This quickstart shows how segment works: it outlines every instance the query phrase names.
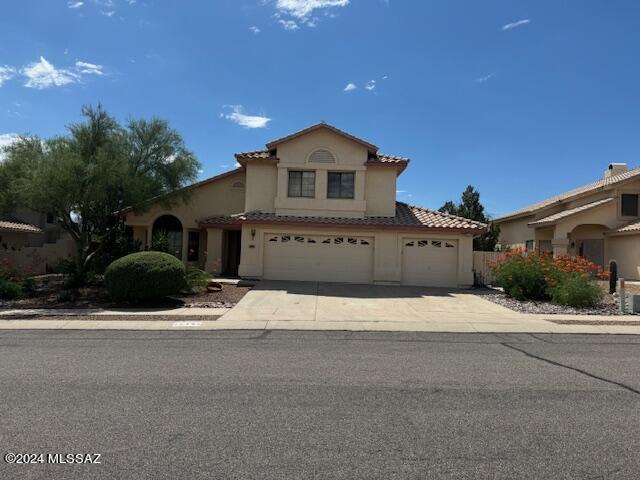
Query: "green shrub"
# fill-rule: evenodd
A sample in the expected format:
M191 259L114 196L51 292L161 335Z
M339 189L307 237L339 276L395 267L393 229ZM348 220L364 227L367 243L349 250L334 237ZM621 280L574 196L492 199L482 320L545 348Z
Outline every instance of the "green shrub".
M13 299L22 298L24 295L24 291L21 283L1 278L0 279L0 299Z
M604 293L601 287L591 281L587 276L577 273L565 274L565 276L557 285L548 287L553 302L558 304L581 308L595 306L602 300Z
M546 274L550 261L548 256L535 253L528 255L511 255L507 254L507 259L494 267L495 280L498 285L504 288L505 293L519 300L532 299L548 299Z
M186 274L186 280L188 288L206 287L209 281L212 277L209 273L194 267L187 267Z
M160 252L141 252L128 255L115 261L107 267L104 279L106 288L114 300L125 300L135 302L158 299L178 292L186 286L185 275L185 268L182 262L172 255Z

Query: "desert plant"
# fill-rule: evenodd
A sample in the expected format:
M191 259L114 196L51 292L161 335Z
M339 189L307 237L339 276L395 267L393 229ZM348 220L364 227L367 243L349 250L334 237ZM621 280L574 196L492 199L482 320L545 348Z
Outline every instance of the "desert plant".
M155 251L167 253L173 253L170 243L169 238L168 232L164 230L159 230L154 233L151 241L150 250Z
M24 291L21 283L14 281L2 278L0 278L0 299L5 299L9 300L13 299L22 298L24 295Z
M561 282L549 287L552 302L563 305L567 305L581 308L595 306L602 300L604 292L601 287L596 284L586 275L574 272L565 274Z
M504 261L494 266L495 277L496 283L504 289L505 293L519 300L530 299L544 299L548 297L547 288L547 280L546 278L551 260L547 255L534 253L527 255L519 252L515 253L508 252Z
M186 286L185 273L185 268L183 263L172 255L161 252L138 252L121 258L115 261L107 267L104 280L106 287L113 299L136 302L159 299L178 292Z
M188 267L186 271L186 280L188 288L206 287L209 281L212 277L209 273L194 267Z
M592 280L596 278L607 278L607 274L602 268L579 256L565 256L553 257L549 254L534 251L530 252L518 250L506 253L505 260L493 265L496 283L504 288L505 293L519 300L534 299L551 299L556 303L578 307L583 307L595 305L602 299L602 291Z

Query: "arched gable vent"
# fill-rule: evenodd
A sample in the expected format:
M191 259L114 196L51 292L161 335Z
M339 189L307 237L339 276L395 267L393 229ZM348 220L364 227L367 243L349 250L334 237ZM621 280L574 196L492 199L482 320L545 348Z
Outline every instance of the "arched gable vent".
M336 159L333 154L329 151L325 149L316 149L309 157L309 162L320 163L335 163Z

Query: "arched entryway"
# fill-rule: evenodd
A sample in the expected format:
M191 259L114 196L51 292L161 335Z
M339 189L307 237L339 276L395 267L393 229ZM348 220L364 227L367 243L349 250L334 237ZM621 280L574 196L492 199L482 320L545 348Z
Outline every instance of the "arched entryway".
M598 265L604 266L605 255L604 240L604 233L609 230L608 226L596 224L582 224L575 227L569 234L570 242L570 254L581 256Z
M153 249L165 251L174 255L178 258L182 260L183 238L183 228L179 219L172 215L161 215L153 224L151 248Z

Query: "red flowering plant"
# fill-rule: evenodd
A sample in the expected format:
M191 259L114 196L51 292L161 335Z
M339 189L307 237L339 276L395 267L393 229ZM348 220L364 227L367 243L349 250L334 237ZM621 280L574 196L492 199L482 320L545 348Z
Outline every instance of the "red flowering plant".
M581 307L585 307L595 305L602 299L603 291L593 280L607 278L608 274L600 267L584 258L577 256L565 256L553 257L549 254L536 251L516 250L507 253L502 261L497 262L492 266L497 284L503 287L508 295L520 300L545 300L550 299L555 303Z

